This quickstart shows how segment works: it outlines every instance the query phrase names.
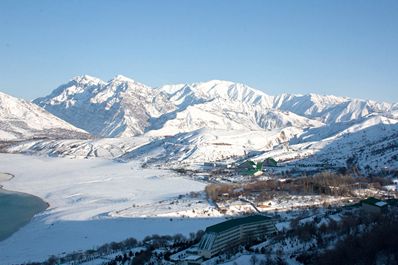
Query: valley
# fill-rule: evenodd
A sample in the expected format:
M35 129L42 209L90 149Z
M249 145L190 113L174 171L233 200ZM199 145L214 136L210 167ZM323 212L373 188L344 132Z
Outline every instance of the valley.
M212 225L241 216L259 214L272 217L280 237L289 228L291 220L313 220L316 216L328 223L335 213L340 221L342 209L349 208L372 196L385 199L397 197L396 180L398 176L398 131L397 104L332 96L283 94L272 96L243 84L217 80L200 83L169 85L153 88L121 75L107 81L85 75L76 77L56 89L49 95L30 102L0 93L0 172L9 172L16 177L2 182L4 188L37 196L49 204L49 208L35 215L31 221L0 243L0 259L5 264L18 264L47 261L53 254L58 258L84 252L81 257L97 257L86 265L106 264L103 258L113 260L127 249L108 249L98 256L97 250L102 246L132 238L141 242L138 247L144 254L149 245L144 239L152 235L181 238L166 246L167 259L163 257L161 264L172 264L170 255L179 248L170 246L191 242L194 235ZM215 257L205 264L216 264ZM233 261L221 255L225 262ZM254 249L242 254L253 253Z

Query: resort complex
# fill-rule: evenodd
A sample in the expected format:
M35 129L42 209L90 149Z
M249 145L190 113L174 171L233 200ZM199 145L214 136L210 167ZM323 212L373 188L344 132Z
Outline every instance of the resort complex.
M198 247L198 254L205 258L209 258L217 254L221 251L230 248L246 241L263 240L267 237L277 232L271 218L261 215L253 215L250 216L229 220L206 228L205 234L201 240Z

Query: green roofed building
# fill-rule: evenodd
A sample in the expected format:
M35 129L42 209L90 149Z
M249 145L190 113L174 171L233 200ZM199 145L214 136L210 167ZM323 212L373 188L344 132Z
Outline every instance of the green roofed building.
M210 258L224 250L238 245L243 242L253 240L262 240L276 232L275 225L270 217L259 215L254 215L245 217L233 219L208 227L207 228L204 235L198 245L198 254L206 258Z
M256 163L251 160L248 160L244 162L237 166L237 170L238 169L240 174L245 175L254 175L258 172L262 172L263 168L263 162L258 162Z
M264 166L269 167L275 167L277 166L277 162L274 158L270 157L269 157L265 159L263 163Z

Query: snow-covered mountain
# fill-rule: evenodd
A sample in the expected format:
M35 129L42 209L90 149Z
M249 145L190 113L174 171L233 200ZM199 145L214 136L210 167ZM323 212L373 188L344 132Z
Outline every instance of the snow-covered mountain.
M184 162L193 164L221 160L232 157L237 158L257 153L260 160L264 156L273 156L282 161L309 161L324 160L333 157L338 165L344 164L347 158L359 149L358 158L362 157L360 153L369 155L386 141L390 142L385 154L381 153L379 160L392 161L396 155L396 133L398 121L398 103L394 104L341 97L311 94L305 95L282 94L277 96L272 96L243 84L217 80L199 83L169 85L153 88L120 75L106 82L86 75L75 78L54 90L50 95L34 100L36 104L62 119L100 138L116 138L114 139L76 140L72 139L59 141L48 139L24 141L7 148L8 152L40 153L55 156L82 157L103 157L127 160L136 158L160 164L175 165ZM374 164L375 171L378 164Z
M30 102L20 99L11 96L0 92L0 141L11 140L19 140L35 138L88 138L89 136L84 130L79 129L55 116L34 104Z
M211 81L191 84L175 85L166 85L159 88L161 90L170 95L170 99L174 102L181 104L181 101L192 102L199 101L207 101L215 99L221 99L235 102L239 102L254 106L260 105L263 108L272 108L273 97L268 95L261 91L255 89L243 84L219 80L213 80ZM186 100L187 98L191 100Z
M151 88L126 77L119 75L107 82L102 81L97 78L86 76L77 77L53 91L49 96L34 100L35 103L64 120L78 127L83 129L96 136L107 137L117 137L132 136L142 134L149 123L150 118L157 117L173 109L174 106L168 102L167 98L161 91Z
M303 127L320 126L321 122L298 116L286 111L282 112L271 108L273 97L245 85L224 81L214 81L189 85L170 85L159 88L152 88L120 75L107 82L88 76L80 76L54 90L49 96L36 99L35 103L57 116L76 126L85 130L96 136L105 137L126 137L138 135L149 132L154 135L167 135L196 130L202 128L248 130L271 129L289 126Z
M393 108L391 104L332 96L324 96L312 94L306 95L294 95L284 94L277 96L270 96L260 91L243 84L217 80L206 82L190 84L166 85L159 88L152 88L123 76L118 76L107 82L88 76L81 76L73 79L55 90L48 96L36 99L34 102L60 118L99 137L126 137L140 135L149 132L153 135L171 135L182 132L187 132L203 128L239 130L272 130L276 128L280 129L291 126L301 128L322 126L324 123L328 124L359 119L373 113L390 113Z
M371 113L390 113L393 109L398 110L398 104L393 105L383 102L377 102L369 100L351 99L346 97L326 96L314 94L301 95L283 94L276 96L272 96L268 95L263 92L242 84L225 81L214 80L212 81L188 85L184 84L176 85L167 85L160 88L163 91L168 94L173 102L184 105L188 102L189 104L217 99L223 99L236 104L237 102L265 109L279 110L293 113L311 119L315 119L325 123L333 123L358 119L366 116Z

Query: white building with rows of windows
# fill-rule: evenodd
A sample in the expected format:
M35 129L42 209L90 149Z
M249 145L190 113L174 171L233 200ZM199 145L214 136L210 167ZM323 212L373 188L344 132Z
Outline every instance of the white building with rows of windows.
M207 228L204 235L198 245L198 255L199 255L207 259L216 255L222 251L238 245L247 241L263 240L271 235L276 233L275 225L270 217L259 215L253 215L245 217L233 219L208 227Z

